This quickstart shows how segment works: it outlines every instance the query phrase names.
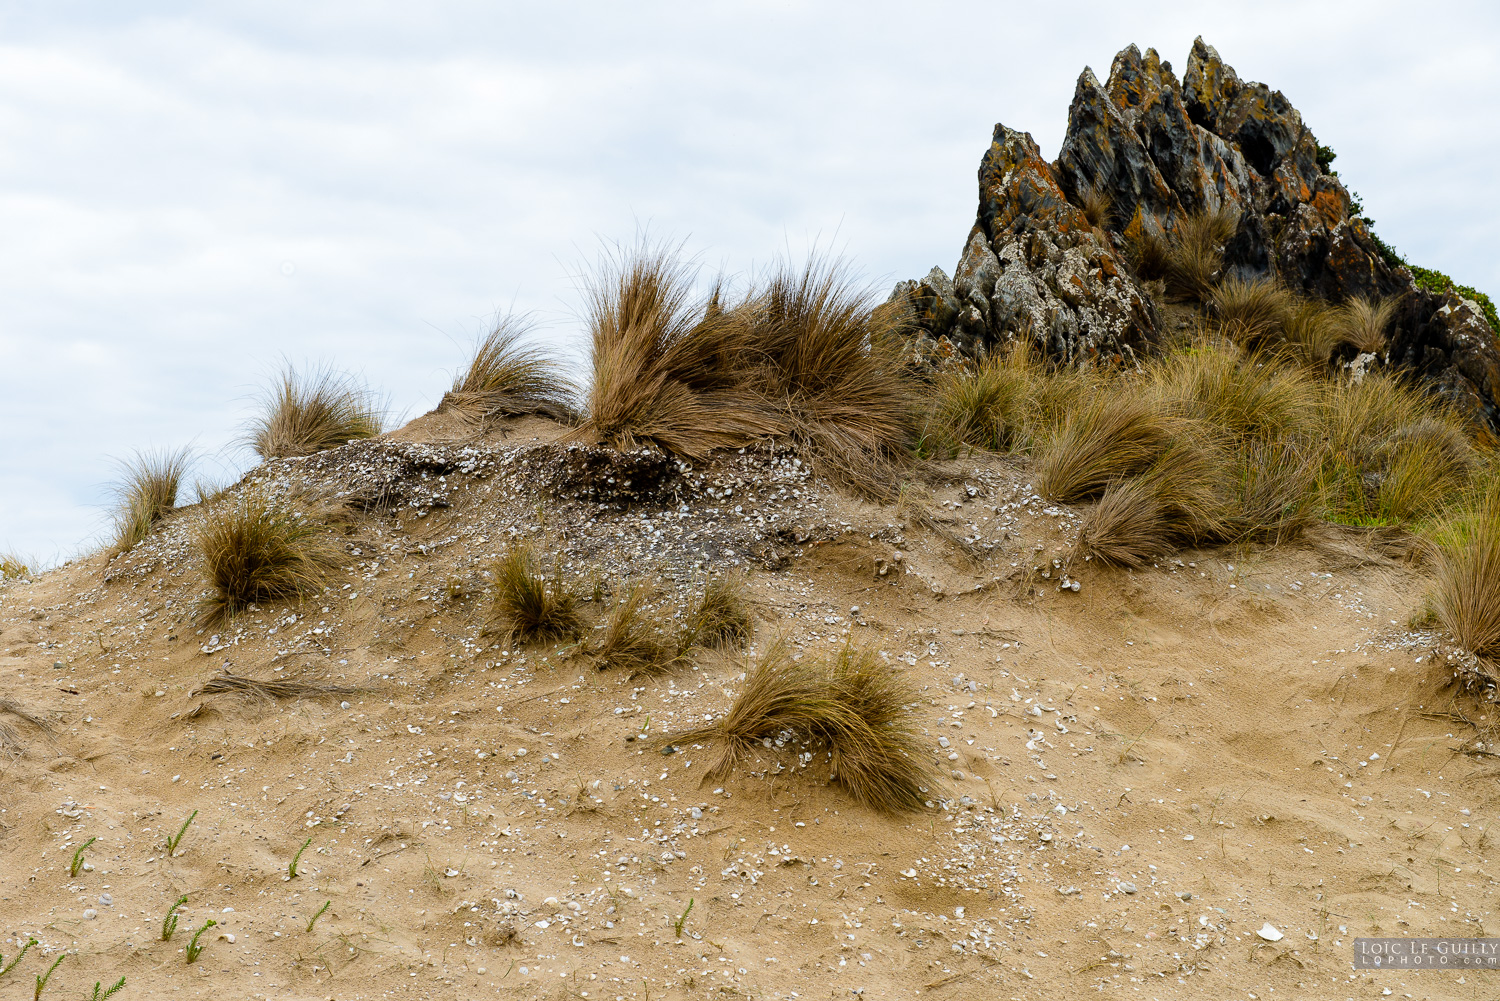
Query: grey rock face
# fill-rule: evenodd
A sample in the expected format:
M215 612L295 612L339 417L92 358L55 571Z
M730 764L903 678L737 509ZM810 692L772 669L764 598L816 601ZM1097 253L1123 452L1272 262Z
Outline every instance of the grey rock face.
M1475 304L1420 289L1406 268L1388 261L1338 178L1321 166L1317 141L1287 97L1261 83L1244 82L1201 37L1193 44L1181 82L1155 51L1128 46L1116 56L1104 83L1087 67L1078 79L1058 160L1047 164L1030 135L998 124L979 168L978 210L951 281L937 268L924 280L899 284L892 299L905 299L923 343L943 348L926 354L971 356L1023 336L1058 361L1125 361L1152 348L1161 326L1155 303L1131 271L1124 250L1134 227L1151 226L1170 234L1187 214L1229 206L1239 213L1239 227L1225 248L1224 272L1246 278L1272 277L1313 297L1336 303L1352 296L1400 297L1399 318L1382 363L1411 372L1472 413L1500 428L1500 356L1494 332Z

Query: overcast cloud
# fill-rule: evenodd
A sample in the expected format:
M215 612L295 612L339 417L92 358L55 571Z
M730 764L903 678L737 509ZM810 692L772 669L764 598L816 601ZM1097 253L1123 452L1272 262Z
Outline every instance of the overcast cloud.
M410 417L435 404L468 342L498 308L536 311L549 343L577 352L577 268L605 240L631 240L642 225L734 273L815 244L840 250L880 289L939 265L950 273L974 215L977 165L996 121L1033 133L1048 157L1057 154L1076 77L1086 63L1102 76L1125 43L1153 46L1181 73L1193 37L1201 33L1244 78L1266 81L1293 100L1377 222L1377 232L1412 259L1500 293L1497 89L1500 79L1500 18L1489 4L1308 3L1263 4L756 3L119 3L10 4L0 16L0 547L54 560L84 551L104 530L111 458L138 448L199 443L204 477L224 479L249 463L231 447L254 390L282 359L331 362L359 373Z

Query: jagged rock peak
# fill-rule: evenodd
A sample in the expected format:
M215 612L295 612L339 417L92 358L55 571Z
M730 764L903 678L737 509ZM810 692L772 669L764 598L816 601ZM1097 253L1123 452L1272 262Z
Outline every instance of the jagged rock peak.
M1228 207L1239 221L1225 248L1221 274L1251 280L1270 277L1309 296L1334 303L1356 296L1400 298L1399 315L1382 362L1423 376L1456 403L1500 428L1500 356L1494 332L1474 302L1418 288L1409 269L1373 236L1301 115L1284 95L1261 83L1244 81L1199 37L1192 46L1181 82L1155 50L1128 46L1116 55L1104 83L1086 66L1078 78L1058 159L1048 164L1030 135L998 123L978 169L978 211L951 281L937 268L924 281L899 285L893 296L910 298L923 341L945 357L972 356L1022 337L1060 361L1128 361L1159 341L1160 313L1148 287L1131 269L1127 248L1144 227L1171 235L1189 215Z

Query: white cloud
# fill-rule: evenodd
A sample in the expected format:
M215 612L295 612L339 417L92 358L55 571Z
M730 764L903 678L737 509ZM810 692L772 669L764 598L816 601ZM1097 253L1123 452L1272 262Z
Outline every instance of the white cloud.
M389 391L398 407L418 413L437 398L466 340L497 307L537 310L549 323L545 338L576 347L574 269L604 239L630 239L642 224L659 236L686 237L707 262L740 272L782 250L835 241L881 286L939 265L951 269L973 217L975 172L995 121L1031 131L1050 155L1060 142L1076 75L1087 62L1101 74L1123 44L1155 45L1181 71L1193 36L1201 32L1244 75L1282 89L1339 157L1338 167L1396 247L1465 281L1500 291L1495 245L1497 17L1487 6L1372 4L1072 4L351 4L220 4L44 5L0 17L0 422L0 543L48 555L69 552L99 526L109 455L196 439L210 451L232 440L255 385L282 358L335 360Z

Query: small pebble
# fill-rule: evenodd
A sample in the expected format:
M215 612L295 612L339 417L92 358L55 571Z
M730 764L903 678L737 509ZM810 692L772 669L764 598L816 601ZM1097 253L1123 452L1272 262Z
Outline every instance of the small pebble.
M1119 891L1126 894L1135 894L1138 889L1134 883L1128 882L1120 882L1118 886Z

